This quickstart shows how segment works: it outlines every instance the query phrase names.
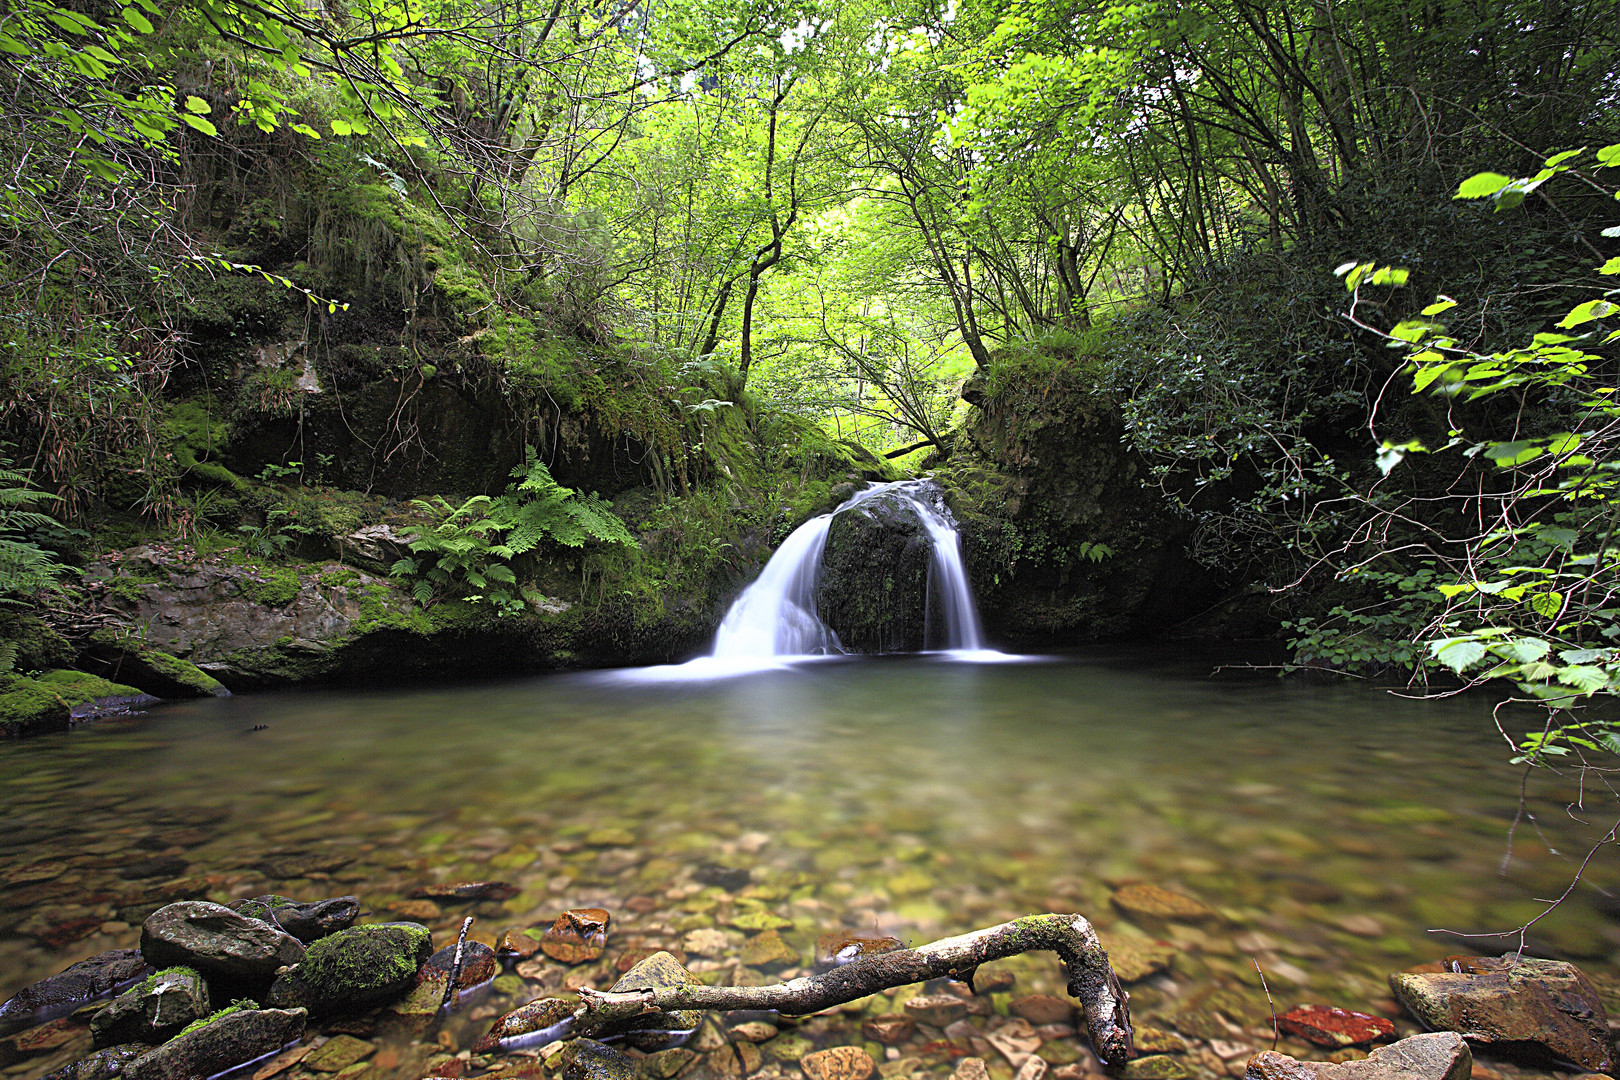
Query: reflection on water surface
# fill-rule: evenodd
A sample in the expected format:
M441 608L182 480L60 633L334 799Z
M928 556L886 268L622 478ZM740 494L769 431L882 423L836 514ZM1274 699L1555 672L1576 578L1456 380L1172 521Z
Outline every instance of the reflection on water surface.
M0 837L0 997L93 952L135 944L144 910L187 887L219 899L276 891L305 899L356 891L377 917L426 920L442 944L467 912L478 917L473 936L492 943L504 927L550 921L564 906L605 906L615 918L602 964L543 972L480 1006L487 1013L569 985L608 986L626 949L689 945L692 965L741 982L775 978L782 966L739 967L750 934L732 925L746 912L766 910L792 921L781 937L805 959L818 935L841 928L884 931L916 943L1038 910L1077 910L1094 919L1114 948L1172 968L1132 986L1138 1015L1166 1020L1215 987L1265 1007L1251 957L1265 969L1280 1007L1311 1000L1368 1010L1387 997L1386 974L1460 948L1427 930L1505 930L1539 910L1530 897L1561 891L1589 833L1557 801L1571 794L1542 780L1531 786L1537 828L1523 827L1506 877L1497 875L1520 781L1491 722L1488 698L1419 704L1359 687L1209 682L1202 667L1118 658L1021 665L966 665L926 659L831 662L712 682L641 682L601 672L450 689L256 696L166 706L146 716L7 746L0 758L6 825ZM1601 889L1589 889L1537 928L1536 947L1607 977L1620 928ZM1178 888L1215 907L1222 921L1157 923L1123 918L1109 898L1132 880ZM465 907L406 899L422 884L479 879L509 880L523 889L514 900ZM1061 988L1050 957L1015 961L1021 991ZM1593 885L1615 883L1615 868L1600 861Z

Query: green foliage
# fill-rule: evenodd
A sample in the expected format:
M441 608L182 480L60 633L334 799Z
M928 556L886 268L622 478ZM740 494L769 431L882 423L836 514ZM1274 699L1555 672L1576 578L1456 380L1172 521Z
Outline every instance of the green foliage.
M1386 332L1376 331L1359 313L1368 285L1405 286L1404 271L1356 262L1339 268L1353 297L1350 318L1404 353L1414 392L1450 402L1453 421L1444 444L1431 448L1422 439L1384 440L1378 456L1379 472L1394 480L1414 457L1461 457L1460 470L1473 494L1442 496L1483 528L1458 528L1430 507L1420 517L1418 571L1398 584L1421 597L1361 618L1363 627L1392 640L1400 629L1402 660L1419 668L1444 669L1475 684L1507 679L1525 699L1549 709L1549 725L1524 739L1521 760L1542 763L1547 756L1620 748L1620 727L1600 719L1563 722L1568 709L1591 696L1620 694L1620 509L1620 410L1603 349L1620 340L1620 330L1607 331L1603 321L1620 312L1620 288L1578 303L1549 331L1537 332L1528 344L1487 353L1466 344L1439 320L1458 303L1445 295ZM1585 165L1596 171L1620 164L1619 145L1603 148L1589 164L1582 150L1552 155L1538 173L1517 179L1494 173L1479 173L1459 185L1457 199L1493 199L1497 210L1512 209L1552 178ZM1508 438L1471 434L1467 405L1509 400L1519 417ZM1410 529L1413 501L1373 491L1366 502L1381 514L1374 527Z
M424 605L439 595L459 595L468 601L492 603L501 614L519 614L525 605L517 573L522 561L546 543L577 550L593 545L634 549L639 545L620 518L594 493L582 496L558 484L531 447L524 463L513 469L514 484L499 497L475 496L455 506L441 496L412 502L416 508L438 520L432 530L418 535L409 544L415 556L397 561L392 575L415 579L413 594Z
M0 604L19 602L19 598L55 586L64 570L51 551L39 542L42 534L59 533L63 527L55 518L37 508L58 502L57 497L31 487L27 475L10 468L11 461L0 457Z

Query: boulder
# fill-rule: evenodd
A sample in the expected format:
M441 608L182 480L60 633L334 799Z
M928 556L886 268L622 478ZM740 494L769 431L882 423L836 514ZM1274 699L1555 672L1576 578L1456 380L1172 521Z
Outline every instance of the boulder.
M543 1045L562 1037L566 1032L565 1026L578 1006L578 1002L548 997L530 1002L497 1018L488 1032L474 1047L474 1053L490 1053L498 1048L515 1049L535 1045Z
M1536 1051L1568 1060L1589 1071L1605 1072L1611 1068L1608 1020L1597 989L1572 963L1516 957L1511 952L1497 958L1465 956L1446 957L1441 972L1404 972L1390 976L1390 987L1403 1006L1429 1028L1460 1033L1473 1042Z
M161 1043L212 1012L208 986L199 972L189 967L174 967L159 972L128 991L95 1014L90 1024L94 1045L104 1048L127 1043Z
M136 949L121 949L99 954L71 965L58 974L26 987L0 1006L0 1028L37 1023L71 1012L86 1003L151 974L154 970Z
M457 977L458 990L464 991L489 981L495 977L498 967L496 952L487 945L475 940L468 940L463 943L461 967ZM433 982L442 988L455 966L456 945L452 944L432 954L418 974L417 983Z
M359 898L352 895L305 903L274 894L234 901L228 906L241 913L270 923L306 944L351 926L360 911Z
M313 942L302 962L275 979L266 1002L277 1008L302 1007L316 1013L364 1009L408 992L432 950L430 931L416 923L388 923L348 928Z
M1472 1056L1465 1040L1454 1032L1440 1032L1411 1037L1376 1049L1365 1059L1334 1063L1299 1060L1274 1051L1265 1051L1249 1059L1244 1080L1469 1080L1473 1067Z
M183 901L162 907L143 923L140 952L155 967L183 966L193 968L207 977L248 984L267 984L282 966L299 963L304 957L304 947L296 938L262 920L248 917L225 906L205 901Z
M43 1080L113 1080L123 1074L126 1066L136 1058L152 1049L149 1045L137 1043L105 1048L47 1075Z
M241 1009L234 1011L224 1011L168 1042L145 1053L126 1066L123 1076L128 1080L200 1080L272 1053L303 1035L306 1017L304 1009Z
M661 1049L698 1027L703 1015L697 1011L679 1011L634 1018L620 1028L629 1044L640 1049L651 1051ZM636 963L611 987L611 992L625 992L636 989L696 985L702 982L669 952L657 952Z
M817 613L848 651L871 653L921 651L925 646L929 572L932 560L932 542L918 512L905 497L893 492L874 496L834 516L828 532L817 596Z

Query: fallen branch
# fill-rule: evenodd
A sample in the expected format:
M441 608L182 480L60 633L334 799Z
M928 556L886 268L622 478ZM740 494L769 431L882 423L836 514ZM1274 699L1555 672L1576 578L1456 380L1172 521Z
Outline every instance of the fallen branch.
M1067 968L1069 994L1079 1002L1092 1047L1104 1064L1123 1064L1133 1046L1127 992L1123 989L1089 920L1075 914L1039 914L910 949L868 954L832 970L778 984L754 987L692 985L639 988L614 993L581 988L581 1008L575 1015L575 1032L587 1036L601 1033L629 1019L651 1013L691 1010L772 1010L788 1015L804 1015L821 1011L892 988L947 977L970 983L977 968L985 963L1032 951L1055 950Z

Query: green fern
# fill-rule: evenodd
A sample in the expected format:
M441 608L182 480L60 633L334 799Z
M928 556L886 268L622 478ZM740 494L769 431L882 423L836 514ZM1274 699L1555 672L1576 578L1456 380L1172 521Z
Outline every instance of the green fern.
M458 594L464 599L492 603L503 615L523 610L518 564L548 543L577 550L591 544L636 548L635 536L596 493L582 496L558 483L530 447L523 462L511 472L515 482L501 497L475 496L456 506L441 497L413 501L412 505L439 523L429 532L418 535L409 543L414 557L398 560L390 570L393 577L414 578L413 595L425 605L437 594Z
M17 604L17 597L52 587L64 571L50 551L36 542L39 533L60 532L63 527L53 516L33 508L57 501L57 496L30 487L27 475L11 468L8 460L0 459L0 604Z

